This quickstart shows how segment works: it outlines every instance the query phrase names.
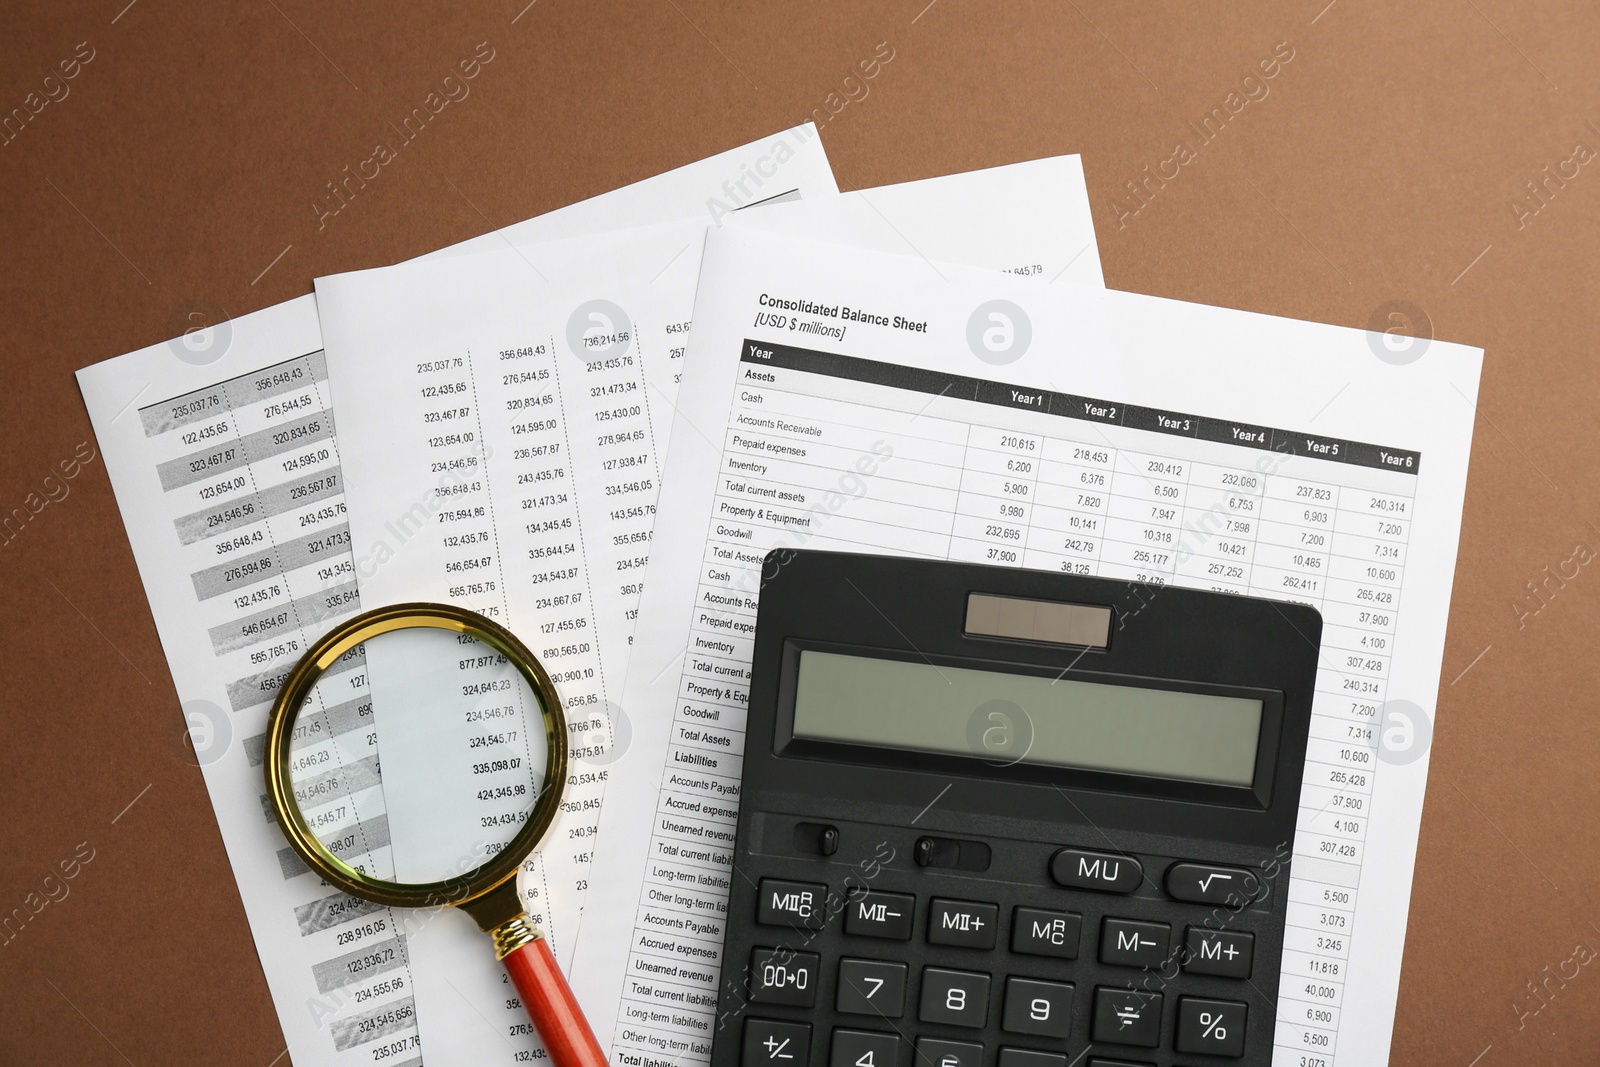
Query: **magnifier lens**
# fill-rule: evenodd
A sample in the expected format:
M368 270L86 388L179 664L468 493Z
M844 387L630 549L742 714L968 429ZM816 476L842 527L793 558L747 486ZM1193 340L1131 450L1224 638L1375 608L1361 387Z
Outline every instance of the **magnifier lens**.
M549 752L547 731L539 702L529 682L501 652L475 636L433 626L414 626L371 637L328 666L301 702L292 730L290 773L293 799L315 837L340 860L369 877L409 885L437 882L466 875L487 863L509 843L532 815L544 789Z

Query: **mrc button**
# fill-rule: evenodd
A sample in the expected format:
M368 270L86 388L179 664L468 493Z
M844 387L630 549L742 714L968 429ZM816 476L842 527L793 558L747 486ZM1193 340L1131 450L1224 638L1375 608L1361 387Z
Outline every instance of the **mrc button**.
M1082 921L1082 914L1025 907L1020 906L1015 909L1011 945L1012 951L1017 953L1075 959L1078 955Z
M1055 853L1050 862L1050 873L1053 880L1064 887L1122 894L1130 893L1140 885L1143 879L1143 869L1139 861L1130 856L1071 848L1065 848Z
M762 924L786 926L814 930L823 929L825 922L824 902L827 890L825 885L770 879L761 879L758 889L757 921Z

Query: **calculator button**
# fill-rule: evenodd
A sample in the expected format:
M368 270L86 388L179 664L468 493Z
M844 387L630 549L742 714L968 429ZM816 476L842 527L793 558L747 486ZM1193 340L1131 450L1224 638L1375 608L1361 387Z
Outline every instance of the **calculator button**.
M980 1067L983 1051L982 1044L921 1037L916 1040L917 1067Z
M900 1041L896 1034L845 1029L834 1029L828 1067L899 1067Z
M1011 947L1013 952L1034 955L1071 959L1077 959L1082 919L1081 914L1017 906L1014 913Z
M1180 996L1175 1044L1178 1051L1240 1058L1244 1053L1247 1007L1246 1003Z
M823 929L825 920L824 902L827 892L826 885L768 879L762 879L759 885L757 920L761 924L788 926L813 930Z
M1136 858L1122 855L1071 848L1066 848L1055 853L1050 862L1050 875L1057 883L1065 887L1123 894L1131 892L1139 886L1143 879L1142 865Z
M1093 1041L1155 1048L1159 1044L1164 996L1158 993L1145 993L1132 990L1101 987L1095 990L1093 1029Z
M1100 963L1136 967L1159 967L1167 959L1171 928L1167 923L1130 920L1109 917L1103 920L1099 956Z
M1010 1032L1060 1038L1068 1037L1070 1029L1074 986L1070 984L1013 977L1007 977L1005 988L1005 998L1001 1028Z
M998 907L994 904L942 899L931 900L927 939L929 943L987 950L995 948Z
M903 1015L908 969L907 964L848 958L840 960L835 1008L842 1013L876 1015L886 1018L898 1018Z
M996 1067L1067 1067L1068 1061L1066 1055L1031 1049L1009 1048L1002 1047L999 1051Z
M809 1059L810 1024L752 1018L745 1021L740 1067L806 1067Z
M1182 862L1168 868L1165 879L1167 893L1175 899L1186 902L1240 906L1248 902L1259 902L1256 896L1265 901L1264 888L1256 872L1248 869Z
M924 967L919 1013L920 1021L975 1028L983 1027L986 1021L990 977L986 974L931 967Z
M844 928L846 933L899 940L910 940L915 906L915 896L882 892L867 892L850 900L846 908Z
M785 949L756 949L752 950L750 970L751 1001L805 1007L814 1007L818 982L819 957L816 953L796 952Z
M1246 932L1209 930L1192 926L1187 929L1183 970L1192 973L1239 978L1248 978L1252 972L1254 935Z

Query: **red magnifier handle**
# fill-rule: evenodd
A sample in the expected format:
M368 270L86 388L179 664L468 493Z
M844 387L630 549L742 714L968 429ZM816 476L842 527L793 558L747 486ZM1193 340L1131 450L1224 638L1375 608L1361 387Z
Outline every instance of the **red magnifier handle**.
M555 1067L607 1067L608 1062L545 939L540 937L511 952L502 961Z

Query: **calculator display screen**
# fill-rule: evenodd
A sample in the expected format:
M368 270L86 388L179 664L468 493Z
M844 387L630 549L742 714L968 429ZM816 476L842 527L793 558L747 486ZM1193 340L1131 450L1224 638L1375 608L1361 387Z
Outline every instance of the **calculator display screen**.
M1257 699L1095 682L806 650L800 652L792 734L797 738L988 758L996 749L1012 753L1008 761L1243 786L1253 785L1264 705ZM1005 745L992 744L1000 737L991 731L1006 731Z

